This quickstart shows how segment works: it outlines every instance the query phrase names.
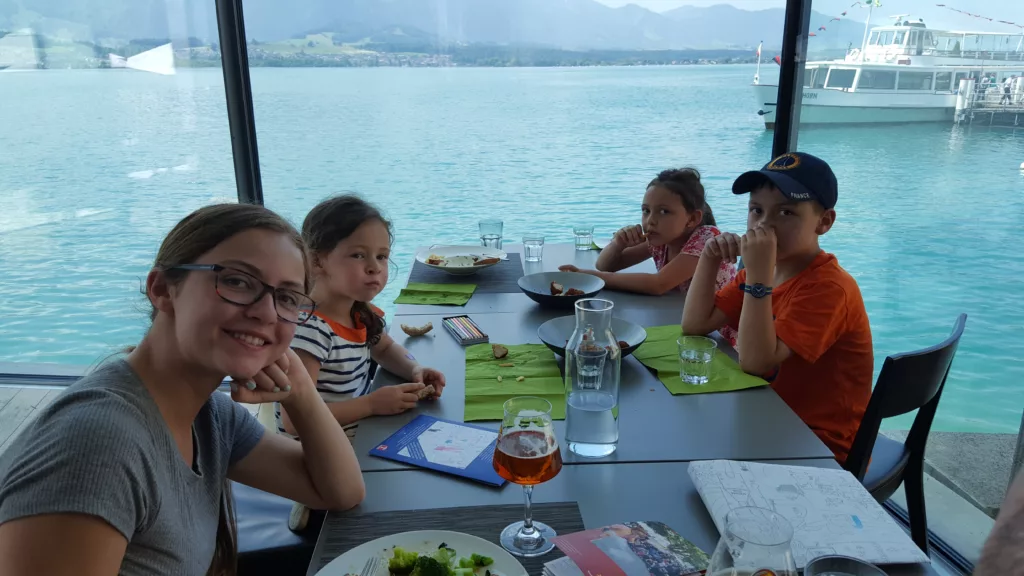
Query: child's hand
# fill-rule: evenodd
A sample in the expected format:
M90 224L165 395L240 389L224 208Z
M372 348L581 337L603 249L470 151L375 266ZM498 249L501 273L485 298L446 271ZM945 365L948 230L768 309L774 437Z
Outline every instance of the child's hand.
M646 243L646 238L640 225L634 225L622 228L614 236L613 241L623 248L628 248Z
M769 283L773 280L777 249L777 240L774 229L758 227L748 231L742 238L740 244L740 250L747 273L747 282L758 283Z
M398 385L384 386L368 395L373 415L396 415L416 407L418 400L417 393L425 387L424 383L415 382Z
M418 366L413 372L412 382L433 386L434 390L433 398L439 398L446 383L445 376L439 371L435 369Z
M575 272L577 273L582 271L576 266L569 264L559 266L559 270L565 272Z
M737 259L741 254L740 247L740 236L733 233L725 232L707 241L701 255L722 261L723 260L732 263L736 263Z
M294 388L306 386L313 387L307 372L295 352L290 349L272 364L259 371L251 380L245 381L234 379L231 383L231 395L233 400L240 403L253 404L282 401L290 395Z

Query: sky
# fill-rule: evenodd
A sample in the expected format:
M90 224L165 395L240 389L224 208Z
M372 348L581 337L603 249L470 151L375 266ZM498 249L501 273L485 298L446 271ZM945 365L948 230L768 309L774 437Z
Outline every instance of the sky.
M1018 0L882 0L882 7L873 10L872 21L880 24L893 14L910 14L913 19L922 18L929 27L966 31L982 31L1020 33L1021 29L976 18L965 16L944 8L936 7L936 3L944 3L948 6L1000 20L1007 20L1024 25L1024 1ZM785 0L597 0L607 5L618 6L634 3L660 13L684 5L705 6L725 3L747 10L785 7ZM861 8L849 9L855 0L813 0L813 10L835 16L848 9L848 17L861 21L866 17L867 11Z

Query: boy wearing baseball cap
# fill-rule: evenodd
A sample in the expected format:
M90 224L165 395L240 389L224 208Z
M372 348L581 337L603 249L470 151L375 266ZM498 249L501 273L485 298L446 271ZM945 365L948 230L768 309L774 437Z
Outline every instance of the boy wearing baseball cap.
M685 303L682 326L686 334L706 334L725 324L737 329L740 367L746 372L765 377L780 396L833 452L840 463L845 461L871 394L873 359L871 336L866 310L856 281L838 263L835 256L820 250L818 238L831 228L836 219L837 181L829 165L813 155L798 152L780 155L758 171L743 173L733 184L734 194L749 194L747 233L741 236L725 232L707 243L701 255ZM733 281L715 294L714 281L721 260L736 261L739 256L745 266Z

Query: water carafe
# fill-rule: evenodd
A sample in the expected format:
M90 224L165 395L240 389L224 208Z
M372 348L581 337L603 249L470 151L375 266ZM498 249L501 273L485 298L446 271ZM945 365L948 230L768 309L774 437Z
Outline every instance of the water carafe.
M566 346L565 361L565 387L567 396L566 441L571 452L582 457L598 458L610 455L616 450L618 438L618 403L622 352L611 329L613 302L601 299L582 299L575 303L576 327Z

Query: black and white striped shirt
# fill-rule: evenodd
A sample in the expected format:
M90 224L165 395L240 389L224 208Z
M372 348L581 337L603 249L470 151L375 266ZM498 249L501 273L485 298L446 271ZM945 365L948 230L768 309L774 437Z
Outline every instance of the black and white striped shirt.
M316 387L324 401L328 403L345 401L364 395L371 383L367 377L370 369L371 357L366 328L357 319L355 328L349 328L316 312L313 317L296 328L291 348L308 353L321 363ZM278 403L275 407L278 432L286 435L281 418L281 409ZM375 313L383 317L383 312L375 307L371 307ZM344 427L348 430L355 427L354 423Z

